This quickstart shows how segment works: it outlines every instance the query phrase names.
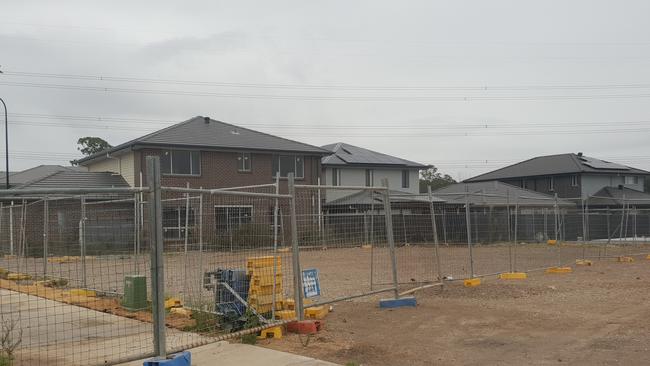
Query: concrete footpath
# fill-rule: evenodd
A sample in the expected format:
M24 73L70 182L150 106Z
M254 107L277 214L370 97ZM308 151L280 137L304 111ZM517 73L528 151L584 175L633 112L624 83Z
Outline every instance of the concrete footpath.
M238 366L242 365L253 366L335 366L336 364L306 357L250 345L224 342L218 342L195 348L190 350L192 357L192 366ZM118 366L142 366L144 360L140 360L122 364Z

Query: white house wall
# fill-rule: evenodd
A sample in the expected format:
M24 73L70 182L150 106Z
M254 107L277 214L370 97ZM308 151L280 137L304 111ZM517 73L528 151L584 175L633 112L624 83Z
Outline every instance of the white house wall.
M134 156L134 152L128 152L115 157L102 160L98 162L87 165L88 171L93 172L111 172L119 174L123 177L130 186L135 186L135 179Z
M402 188L402 169L374 168L374 186L381 186L382 179L387 178L388 180L390 189L392 190L415 194L419 193L419 169L409 169L409 188ZM340 168L340 186L365 186L366 182L365 174L366 168ZM354 191L330 190L326 194L326 200L327 202L358 192ZM332 185L332 168L327 167L323 176L322 185Z

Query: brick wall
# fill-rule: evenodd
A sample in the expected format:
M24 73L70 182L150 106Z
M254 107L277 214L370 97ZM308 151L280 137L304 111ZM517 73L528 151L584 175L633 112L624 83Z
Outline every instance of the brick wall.
M238 152L201 151L201 176L183 176L163 175L162 182L163 186L171 186L184 187L188 182L191 188L220 188L264 184L275 183L272 172L272 153L251 153L252 167L251 172L239 172L237 165ZM304 178L295 180L297 184L316 184L321 174L320 157L316 156L304 156ZM136 151L135 174L138 183L141 170L143 173L143 185L146 185L146 156L160 156L164 150L156 149L144 149ZM286 193L286 179L282 179L281 184L281 191Z

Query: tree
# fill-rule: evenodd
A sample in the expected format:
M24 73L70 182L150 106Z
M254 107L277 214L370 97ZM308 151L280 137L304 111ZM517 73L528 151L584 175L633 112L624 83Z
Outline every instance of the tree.
M421 193L427 192L427 186L431 186L431 189L434 190L456 183L456 182L452 177L447 174L443 174L439 172L437 167L433 166L426 170L420 172L419 188Z
M76 148L84 155L87 156L103 151L112 147L109 143L101 138L97 137L83 137L78 139L77 144L80 145Z

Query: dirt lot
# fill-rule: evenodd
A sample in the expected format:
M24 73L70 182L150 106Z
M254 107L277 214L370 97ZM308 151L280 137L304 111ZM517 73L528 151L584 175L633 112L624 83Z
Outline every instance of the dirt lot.
M650 261L638 257L634 263L619 263L612 260L596 261L592 267L579 267L571 274L555 274L533 273L526 281L508 282L487 278L479 288L464 288L461 283L450 283L444 290L428 289L417 294L418 307L392 310L380 310L375 299L337 304L326 320L326 329L312 339L305 348L297 335L288 335L283 340L264 341L264 346L344 364L350 362L366 365L554 365L562 364L581 365L636 365L650 363L650 324L647 320L650 316Z

